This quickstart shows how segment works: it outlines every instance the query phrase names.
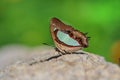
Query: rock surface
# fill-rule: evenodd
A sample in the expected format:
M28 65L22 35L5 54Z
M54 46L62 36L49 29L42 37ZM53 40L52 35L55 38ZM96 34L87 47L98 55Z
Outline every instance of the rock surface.
M0 71L0 80L120 80L120 68L118 65L110 63L111 62L106 62L103 57L93 54L88 52L80 51L75 54L70 54L59 56L59 54L52 49L46 48L45 50L43 49L38 48L38 49L34 50L36 49L30 51L32 54L25 55L27 56L21 59L23 60L16 60L16 63L13 64L8 66Z

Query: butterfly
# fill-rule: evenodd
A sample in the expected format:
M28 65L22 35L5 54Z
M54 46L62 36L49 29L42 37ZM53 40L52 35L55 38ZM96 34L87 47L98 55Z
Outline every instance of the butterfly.
M65 24L61 21L58 19L54 17L54 19L53 17L50 21L50 32L53 40L56 47L56 50L62 53L63 54L71 53L82 49L83 48L89 47L88 46L88 38L90 37L85 36L87 35L75 29L71 26Z

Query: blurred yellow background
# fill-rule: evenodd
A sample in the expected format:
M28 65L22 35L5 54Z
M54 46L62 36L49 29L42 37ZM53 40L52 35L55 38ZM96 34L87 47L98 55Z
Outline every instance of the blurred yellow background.
M49 22L50 18L55 17L56 17L68 24L79 30L83 32L88 32L91 39L89 42L89 47L84 51L87 51L95 53L104 56L107 60L117 62L118 64L118 59L120 56L120 6L120 0L99 0L101 1L93 0L59 0L61 1L53 0L0 0L0 45L1 47L9 44L20 44L30 46L41 46L43 42L44 43L47 43L53 45L52 39L49 30Z

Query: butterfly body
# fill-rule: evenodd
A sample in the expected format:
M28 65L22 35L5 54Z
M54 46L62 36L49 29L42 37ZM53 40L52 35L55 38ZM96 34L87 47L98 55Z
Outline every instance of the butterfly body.
M88 39L85 34L77 30L76 30L71 26L65 24L58 19L56 18L52 18L50 22L50 30L52 37L53 40L58 50L63 53L67 53L65 52L69 53L76 52L74 51L81 50L83 48L84 48L88 46Z

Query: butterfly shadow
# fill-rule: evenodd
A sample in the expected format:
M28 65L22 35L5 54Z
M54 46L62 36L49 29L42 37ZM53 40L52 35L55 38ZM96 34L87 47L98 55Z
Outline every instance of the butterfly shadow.
M67 52L63 54L64 53L58 52L58 55L53 56L41 61L42 62L49 61L53 59L57 59L57 58L62 56L65 55L78 54L86 54L83 52L77 52L67 53Z

